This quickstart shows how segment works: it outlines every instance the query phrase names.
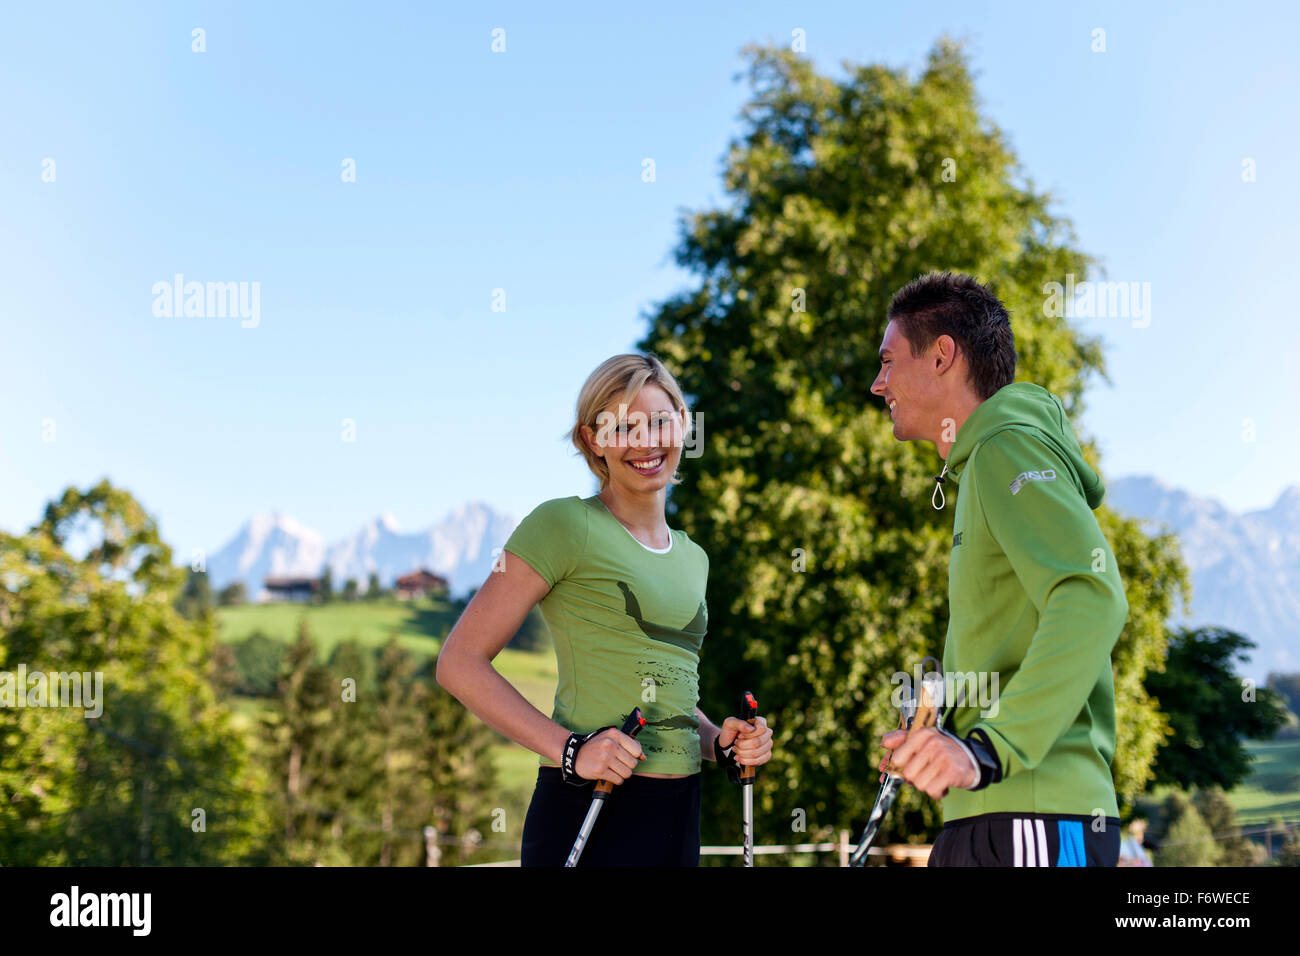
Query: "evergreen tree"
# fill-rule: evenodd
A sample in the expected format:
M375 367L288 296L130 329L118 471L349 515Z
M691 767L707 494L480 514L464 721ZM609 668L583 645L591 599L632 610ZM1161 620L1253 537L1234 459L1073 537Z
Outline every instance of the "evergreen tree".
M220 699L224 700L237 691L242 680L234 646L218 642L213 649L208 675L209 682Z
M1235 811L1220 787L1212 787L1198 790L1194 802L1196 808L1222 850L1221 866L1253 866L1257 862L1254 844L1243 836L1235 818Z
M383 757L383 740L376 732L374 715L378 690L375 677L375 654L353 640L336 644L328 665L331 693L328 723L328 744L322 748L321 767L313 794L315 800L330 811L328 846L320 851L322 859L361 865L376 865L379 849L376 835L381 829L375 809L379 802L375 794L380 784L380 768Z
M282 863L313 863L325 839L326 815L313 799L329 760L331 732L335 723L331 718L332 690L329 672L317 662L317 651L305 614L299 620L298 637L286 653L270 711L262 717L267 744L267 754L275 779L282 828L278 845Z
M1165 835L1155 856L1156 866L1208 867L1221 865L1223 850L1213 838L1213 833L1194 806L1182 792L1174 791L1167 799L1164 806L1164 814L1167 825Z
M522 651L535 652L546 649L550 642L550 635L539 608L534 607L526 616L518 629L507 644L509 648Z
M356 701L373 702L377 690L375 680L375 654L354 639L337 643L331 653L329 669L341 686L343 681L351 681Z
M206 572L189 569L185 584L176 602L176 609L183 616L191 620L200 620L211 615L214 608L214 602L209 578Z
M267 752L277 784L283 829L276 841L276 858L284 863L338 865L424 865L424 826L433 824L446 836L461 837L474 827L490 826L495 803L491 746L496 736L433 682L427 661L421 668L394 638L376 655L349 641L336 646L327 666L317 663L315 647L304 617L297 642L288 650L272 713L266 720ZM462 859L453 847L447 861Z
M260 630L256 630L233 648L239 673L238 692L249 696L266 697L274 693L286 652L286 647L282 642L269 637Z
M218 602L220 606L239 606L247 603L247 596L246 587L243 581L236 581L219 591Z
M1280 848L1274 857L1273 861L1276 866L1295 867L1300 866L1300 827L1292 824L1289 826L1281 828L1282 843Z
M509 795L501 793L497 783L492 747L499 737L434 680L432 662L426 662L420 676L427 689L425 697L427 732L423 741L421 766L432 786L434 801L432 824L441 836L463 838L473 830L501 841L519 842L522 837L522 818L510 819L505 809L512 801ZM444 849L446 866L466 861L467 856L457 845Z
M381 650L376 674L378 689L377 706L374 710L376 735L382 743L380 766L376 775L379 817L382 829L378 865L385 866L422 864L425 855L423 843L410 838L394 839L394 831L420 832L433 816L433 796L430 777L420 771L420 755L429 731L427 725L426 685L415 677L416 663L393 637Z

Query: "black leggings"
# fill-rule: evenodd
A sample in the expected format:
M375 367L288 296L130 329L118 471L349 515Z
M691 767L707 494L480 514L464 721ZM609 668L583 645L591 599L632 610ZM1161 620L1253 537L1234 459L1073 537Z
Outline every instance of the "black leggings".
M661 867L699 866L700 774L679 778L650 778L637 775L617 786L606 800L579 861L579 866L628 866ZM540 767L536 785L524 825L521 864L526 867L563 867L590 806L595 784L579 788L564 782L559 768Z

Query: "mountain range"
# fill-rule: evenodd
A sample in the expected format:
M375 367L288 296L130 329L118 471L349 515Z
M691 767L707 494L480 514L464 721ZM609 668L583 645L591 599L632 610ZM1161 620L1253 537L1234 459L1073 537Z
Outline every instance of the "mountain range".
M1246 635L1258 645L1241 673L1261 683L1271 671L1300 671L1300 485L1287 488L1270 508L1235 514L1215 500L1195 496L1148 475L1112 480L1105 501L1122 514L1141 520L1150 531L1165 528L1177 532L1192 583L1191 603L1171 623L1192 626L1216 624ZM242 580L251 599L258 600L267 577L316 576L329 566L336 589L354 577L363 591L372 571L387 588L401 575L424 567L448 579L452 595L460 596L481 585L491 567L495 550L503 546L517 522L480 501L460 506L429 529L404 533L391 515L378 516L349 537L328 545L319 534L279 512L254 516L207 563L214 589Z
M447 579L452 595L462 595L481 585L492 567L493 552L504 544L517 522L480 501L459 506L429 529L404 533L391 515L384 514L372 520L350 536L328 545L319 534L285 515L276 512L254 515L227 543L209 557L206 571L215 590L241 580L251 600L262 599L266 577L316 577L329 567L336 590L352 577L364 592L371 573L376 573L382 587L391 587L398 576L424 568Z
M1164 528L1177 532L1192 585L1190 607L1172 622L1189 626L1219 625L1245 635L1257 644L1249 664L1241 667L1240 673L1261 683L1270 672L1300 672L1300 485L1288 487L1270 508L1235 514L1213 499L1198 497L1147 475L1115 480L1108 485L1105 502L1124 515L1137 518L1150 530Z

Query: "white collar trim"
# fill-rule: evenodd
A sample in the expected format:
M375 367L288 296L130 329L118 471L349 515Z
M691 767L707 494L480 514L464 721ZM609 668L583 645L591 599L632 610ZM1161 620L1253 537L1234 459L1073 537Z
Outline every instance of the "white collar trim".
M610 512L608 508L601 499L597 495L597 500L609 516L638 544L647 551L657 554L667 554L673 549L673 539L672 530L669 529L670 542L667 548L661 549L653 548L645 544L635 537L629 529Z

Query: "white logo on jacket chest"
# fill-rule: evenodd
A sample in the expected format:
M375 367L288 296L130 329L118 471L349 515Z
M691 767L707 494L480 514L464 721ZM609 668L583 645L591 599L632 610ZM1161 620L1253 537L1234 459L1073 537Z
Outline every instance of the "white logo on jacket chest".
M1026 482L1040 481L1044 482L1056 480L1056 472L1051 469L1036 471L1026 471L1019 474L1011 483L1009 487L1012 495L1016 495L1021 489Z

